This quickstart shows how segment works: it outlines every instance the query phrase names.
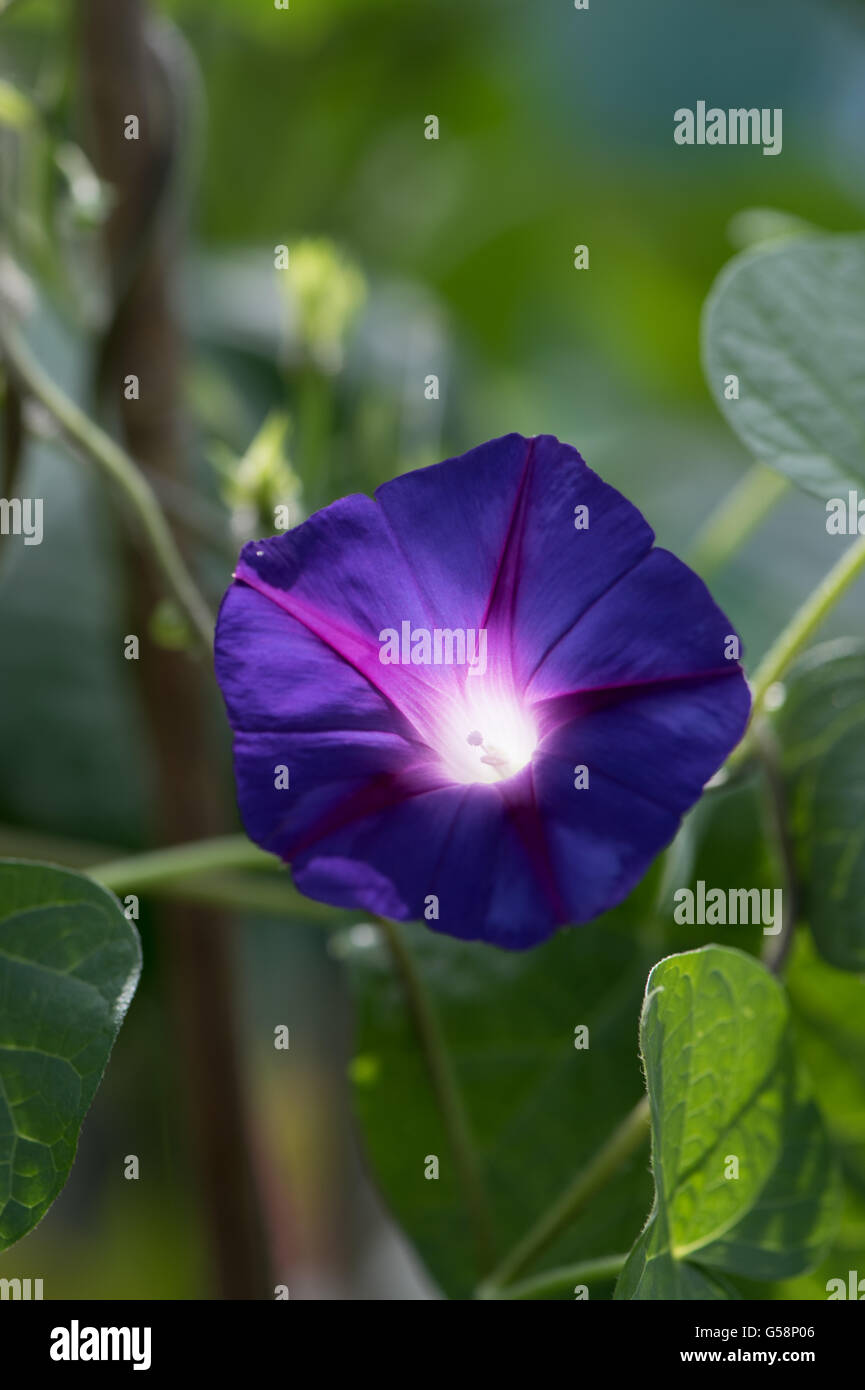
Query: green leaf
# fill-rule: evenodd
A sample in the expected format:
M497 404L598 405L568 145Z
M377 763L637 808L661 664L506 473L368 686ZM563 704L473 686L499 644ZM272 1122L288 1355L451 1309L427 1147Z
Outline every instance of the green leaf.
M779 1285L767 1285L754 1296L770 1298L826 1299L828 1280L840 1277L846 1281L849 1269L865 1271L865 1007L865 982L861 977L834 969L819 956L810 933L798 932L785 974L785 984L790 1000L797 1051L813 1081L828 1134L837 1155L845 1189L844 1218L834 1243L814 1272Z
M436 1011L468 1116L489 1201L496 1257L501 1258L549 1206L638 1100L642 1087L634 1043L634 1026L646 973L658 950L637 936L648 909L638 897L639 906L619 910L596 924L565 931L532 952L512 953L458 941L416 925L402 930L421 984ZM469 1296L480 1279L469 1214L401 985L376 929L355 927L342 942L358 1001L357 1055L350 1069L355 1103L371 1164L389 1206L443 1291L454 1299ZM544 1256L549 1267L629 1248L651 1197L647 1150L636 1155ZM425 1159L432 1154L439 1158L439 1178L425 1178ZM575 1048L575 1027L589 1026L589 1048ZM642 891L648 898L655 889L650 881Z
M721 273L706 302L703 321L703 358L708 384L729 424L756 457L824 499L865 483L865 237L856 235L803 238L735 257ZM733 375L739 378L739 399L725 399L725 381Z
M865 971L865 914L861 908L865 897L865 642L843 640L819 645L794 669L786 689L786 699L775 721L782 746L791 812L791 826L802 893L801 911L809 922L821 955L838 969Z
M63 1187L74 1159L80 1127L103 1073L116 1036L141 973L138 934L111 893L78 874L48 866L5 860L0 861L0 1251L25 1235L35 1226Z
M649 975L641 1023L641 1043L651 1107L655 1202L646 1227L631 1253L616 1292L617 1299L702 1299L734 1296L725 1275L759 1279L784 1279L814 1266L832 1236L839 1210L837 1175L820 1116L795 1057L787 998L782 987L756 959L732 948L709 946L661 961ZM729 1176L732 1158L738 1159L738 1177Z
M835 969L817 956L813 943L806 933L799 933L786 976L797 1040L797 1049L817 1087L822 1113L845 1173L865 1196L865 980Z

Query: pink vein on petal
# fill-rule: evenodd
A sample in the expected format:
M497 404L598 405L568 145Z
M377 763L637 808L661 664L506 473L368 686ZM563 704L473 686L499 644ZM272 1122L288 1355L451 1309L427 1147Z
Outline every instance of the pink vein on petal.
M517 597L520 567L520 548L525 521L528 489L535 444L533 437L528 442L525 461L517 485L513 507L503 541L502 548L480 626L485 627L501 628L509 634L511 662L513 637L513 615Z
M339 623L314 606L263 580L252 567L241 561L236 568L235 578L262 594L298 621L335 653L355 669L412 723L424 741L434 745L436 732L441 722L442 707L448 697L444 692L428 685L413 667L406 668L396 664L382 665L378 646L354 630Z

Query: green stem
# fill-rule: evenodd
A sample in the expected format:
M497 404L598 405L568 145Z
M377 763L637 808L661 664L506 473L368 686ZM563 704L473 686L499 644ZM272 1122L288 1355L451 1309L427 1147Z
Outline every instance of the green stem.
M705 578L718 571L757 528L791 485L784 476L762 464L756 463L748 470L738 483L722 500L699 533L688 557L688 563Z
M790 829L790 812L777 739L767 720L759 720L754 728L754 739L764 775L765 812L769 837L775 848L782 876L783 903L781 929L778 935L764 937L762 961L776 976L782 974L792 947L799 906L799 888L795 849Z
M120 858L124 852L108 846L27 830L5 824L0 824L0 858L13 858L43 862L76 868L82 868L88 864L112 858Z
M540 1299L568 1291L573 1291L576 1286L593 1282L607 1282L617 1278L629 1257L625 1254L616 1254L551 1269L531 1278L501 1288L485 1284L479 1296L486 1300L527 1300Z
M220 837L99 863L84 869L87 874L120 896L127 893L148 893L154 896L185 900L209 906L222 907L337 925L342 919L335 908L300 895L277 860L240 835ZM230 869L251 869L251 873L229 873Z
M805 601L772 645L760 664L752 681L755 714L760 708L769 688L777 682L828 614L865 567L865 535L848 548Z
M21 831L17 828L0 825L0 857L60 864L81 870L120 896L143 891L155 898L186 901L191 903L332 926L340 925L343 914L329 905L304 897L295 889L282 865L272 856L256 849L244 836L225 837L130 856L112 847Z
M748 731L727 762L728 769L735 766L752 752L753 733L768 691L781 677L852 583L865 569L865 534L849 547L802 604L772 645L758 667L751 681L753 701Z
M332 928L343 925L345 915L329 905L302 896L292 885L287 875L256 872L252 873L217 873L202 877L184 877L149 886L146 891L152 897L174 901L182 901L202 906L285 919L297 922L309 922ZM103 883L100 871L92 870L90 876ZM119 896L136 891L133 885L118 892Z
M114 892L154 890L182 878L230 869L253 868L277 868L277 861L242 835L233 835L202 840L142 853L89 866L87 872Z
M375 917L384 935L405 991L463 1191L474 1238L479 1271L488 1270L492 1255L492 1228L479 1160L462 1095L436 1012L398 925L388 919Z
M621 1166L645 1141L649 1133L650 1117L648 1097L644 1096L580 1173L501 1262L477 1292L479 1297L499 1296L488 1291L502 1289L538 1257L587 1205L592 1198L609 1183Z
M209 650L212 644L214 620L183 560L153 490L130 456L80 409L52 380L40 365L8 313L0 321L0 342L9 366L24 389L50 413L68 439L85 451L120 488L133 508L163 576L204 649Z

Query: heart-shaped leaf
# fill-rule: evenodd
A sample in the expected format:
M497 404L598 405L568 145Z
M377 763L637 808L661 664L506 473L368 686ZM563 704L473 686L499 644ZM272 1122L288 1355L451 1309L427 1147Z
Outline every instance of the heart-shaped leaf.
M865 738L865 642L842 640L815 647L798 665L787 684L785 701L776 719L789 789L792 829L801 888L803 914L809 922L821 955L840 970L865 971Z
M865 236L857 235L800 238L736 257L724 268L707 300L703 320L703 360L708 383L728 423L757 458L779 470L797 484L826 499L865 485Z
M138 934L110 893L81 875L51 866L0 860L0 1251L31 1231L61 1190L73 1163L80 1127L103 1073L116 1036L141 973Z
M833 1159L821 1119L795 1057L787 997L782 987L755 958L732 948L710 946L662 960L649 975L641 1023L641 1043L651 1108L655 1201L648 1223L633 1249L615 1292L618 1299L714 1299L735 1296L726 1275L766 1280L791 1277L814 1265L831 1238L838 1217L839 1189Z

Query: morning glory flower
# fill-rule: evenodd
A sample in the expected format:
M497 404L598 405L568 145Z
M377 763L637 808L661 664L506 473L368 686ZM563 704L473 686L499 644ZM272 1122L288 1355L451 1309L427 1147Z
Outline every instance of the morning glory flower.
M700 579L671 553L654 546L654 533L637 509L590 470L576 450L547 435L529 439L512 433L445 462L396 477L374 494L343 497L287 533L245 546L219 614L215 666L232 726L238 799L245 827L253 841L291 864L297 889L312 898L401 920L422 919L433 929L510 948L531 947L562 925L584 923L620 902L634 887L743 733L751 702L735 634Z

